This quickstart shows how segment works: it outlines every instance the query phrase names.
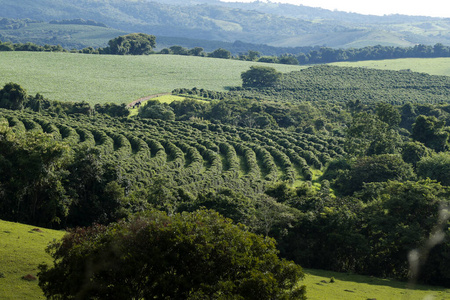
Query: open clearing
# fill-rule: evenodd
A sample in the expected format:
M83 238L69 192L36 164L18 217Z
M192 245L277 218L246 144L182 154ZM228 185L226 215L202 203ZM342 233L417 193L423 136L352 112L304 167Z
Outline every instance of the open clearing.
M240 74L248 69L253 65L264 65L276 68L280 72L299 70L304 67L299 66L259 63L225 59L221 59L186 56L164 55L133 56L99 55L63 53L33 52L0 52L0 87L9 82L18 83L26 89L29 94L39 93L50 100L69 101L85 101L91 104L111 102L118 103L129 103L140 98L155 94L169 92L176 88L191 88L196 87L223 92L228 86L241 86Z

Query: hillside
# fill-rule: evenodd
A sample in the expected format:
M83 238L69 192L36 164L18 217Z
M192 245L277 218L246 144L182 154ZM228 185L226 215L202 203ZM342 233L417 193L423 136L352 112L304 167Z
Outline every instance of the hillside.
M259 2L250 4L234 3L224 3L217 1L189 1L182 4L178 1L162 1L158 2L144 1L85 0L76 2L49 0L36 2L27 0L22 1L0 0L1 10L0 17L47 21L79 18L101 22L112 28L127 32L142 32L164 37L176 37L181 39L174 43L187 46L186 39L232 42L239 40L247 43L266 44L273 46L294 47L324 45L330 47L362 47L370 45L412 46L419 43L431 45L437 43L449 44L449 20L436 18L399 16L369 17L302 6ZM9 33L10 37L21 33ZM196 46L204 47L199 42Z
M36 281L27 281L21 278L29 274L36 276L38 271L37 266L43 262L50 263L51 259L49 255L45 253L45 249L48 244L55 239L59 239L64 235L64 231L59 231L27 225L0 220L0 239L1 243L0 252L0 263L1 267L0 274L0 298L5 300L22 299L44 299L43 294Z
M19 82L31 94L40 93L51 100L72 101L86 101L92 104L109 102L122 103L129 103L139 98L159 93L169 92L177 88L186 88L190 89L194 87L223 92L229 88L241 85L240 73L255 65L274 67L279 71L285 73L302 70L304 66L281 65L232 60L171 55L127 56L107 56L61 53L21 52L0 52L0 83ZM341 63L337 65L360 66L376 66L387 71L359 71L353 68L355 74L348 80L354 80L359 76L368 76L368 79L381 76L383 82L388 83L384 76L405 75L420 83L423 78L434 78L415 73L420 72L435 75L450 75L449 58L431 59L405 59L356 63ZM398 94L399 88L394 93L389 85L385 85L382 89L374 92L378 97L385 96L389 99L404 97L401 101L414 100L415 95ZM299 84L289 88L301 90L303 85L312 84L312 76L305 70L298 79ZM309 88L295 96L299 98L313 97ZM388 69L397 70L411 69L415 72L387 72ZM342 79L337 75L333 77L341 83ZM325 83L315 82L313 86ZM329 94L326 98L338 96ZM421 93L429 93L425 89ZM324 73L321 76L331 76ZM333 84L330 77L329 84ZM428 84L424 81L421 85Z
M10 41L14 43L25 43L29 42L41 45L47 44L52 45L60 45L67 49L79 49L87 47L92 47L96 48L106 46L108 41L118 36L126 34L125 31L99 26L75 24L51 24L47 22L39 21L7 19L0 19L0 41Z
M450 142L450 77L411 72L321 65L308 68L273 64L260 66L285 68L282 75L269 68L254 68L266 75L276 74L275 80L264 86L239 87L241 72L249 69L253 62L168 55L128 56L6 52L0 54L4 58L5 82L21 79L25 88L39 74L38 95L34 90L27 93L19 84L6 84L0 91L0 181L0 218L54 228L104 224L152 209L162 210L170 214L194 211L202 207L213 209L236 222L244 224L250 231L276 238L280 255L308 268L323 269L407 280L415 267L406 258L412 253L425 253L429 259L419 262L413 281L448 286L450 276L447 255L450 245L447 240L432 241L437 245L432 250L424 248L432 231L438 236L450 235L443 208L449 205L450 186L448 169ZM90 98L79 92L91 89L99 93L116 92L128 86L132 98L152 92L152 88L167 89L178 86L173 92L177 97L165 102L151 100L141 106L137 115L129 116L124 105L104 104L113 100L119 104L130 102L114 96L98 99ZM64 95L73 95L90 103L69 103ZM67 94L66 86L76 87ZM52 101L60 97L64 102Z

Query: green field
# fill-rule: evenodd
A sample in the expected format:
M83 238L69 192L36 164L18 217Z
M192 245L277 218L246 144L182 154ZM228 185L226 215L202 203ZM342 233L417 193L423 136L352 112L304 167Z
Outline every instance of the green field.
M190 88L197 87L211 90L224 91L227 87L241 85L240 74L251 66L260 63L231 60L185 56L160 55L140 56L89 55L83 54L32 52L0 52L0 85L10 82L20 83L30 94L40 93L45 97L52 100L69 101L86 101L92 104L109 102L122 103L128 103L139 98L162 92L170 92L176 88ZM266 64L282 72L287 72L301 69L301 66Z
M327 271L306 269L305 271L306 275L304 280L301 284L307 285L307 295L308 299L313 300L334 299L333 300L367 299L388 300L411 300L432 299L439 300L450 299L450 289L421 285L410 285L406 282L377 278L370 276L365 276ZM330 283L331 276L335 279L335 283Z
M450 58L408 58L404 59L376 60L367 61L351 62L345 62L333 63L330 65L353 67L362 67L379 69L386 70L406 70L408 69L415 72L420 72L427 73L433 75L441 75L450 76Z
M51 263L51 258L43 251L50 241L61 238L65 232L40 228L40 231L33 231L38 227L3 221L0 219L0 299L45 299L36 281L27 281L21 278L29 274L36 276L38 271L37 267L41 262Z

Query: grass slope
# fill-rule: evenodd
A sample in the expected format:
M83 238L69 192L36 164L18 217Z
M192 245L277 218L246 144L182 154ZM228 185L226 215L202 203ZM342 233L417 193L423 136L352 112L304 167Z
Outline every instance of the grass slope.
M29 52L0 52L0 87L9 82L15 82L20 84L31 94L40 93L45 97L53 100L70 101L86 101L92 104L109 102L122 103L128 103L139 98L154 94L171 91L176 88L187 88L200 87L205 89L222 91L231 86L241 85L240 73L249 69L253 65L261 65L260 63L221 59L184 56L161 55L131 56L94 55L63 53ZM282 72L287 72L301 69L301 66L266 64L262 64L273 67Z
M402 70L409 69L415 72L422 72L427 73L431 75L439 75L450 76L450 58L407 58L405 59L375 60L367 61L350 62L346 62L332 63L332 65L340 66L353 67L362 67L379 69L384 70Z
M28 274L36 276L38 271L37 266L43 262L51 263L51 257L45 253L45 249L49 242L55 239L60 239L64 234L64 232L47 229L39 229L42 231L32 231L37 227L9 222L0 220L0 299L44 299L42 292L38 285L37 281L27 281L21 278Z
M450 289L421 285L415 285L409 286L408 282L403 282L366 276L319 270L305 269L306 277L301 283L307 285L307 295L308 299L313 300L334 299L333 300L369 299L388 300L408 300L431 299L439 300L450 299ZM335 277L335 283L330 283L330 277Z

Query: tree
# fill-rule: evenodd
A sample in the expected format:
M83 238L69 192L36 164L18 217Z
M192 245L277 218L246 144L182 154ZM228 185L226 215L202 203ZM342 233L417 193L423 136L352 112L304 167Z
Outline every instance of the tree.
M204 49L200 47L195 47L191 49L188 52L189 55L198 56L203 56L204 54Z
M271 87L275 85L281 78L282 74L275 69L271 67L256 66L252 66L248 71L241 73L241 78L243 82L242 87L255 87L259 88L264 87Z
M301 268L293 263L278 258L274 240L248 232L241 226L235 225L215 212L203 210L190 213L178 214L170 217L160 211L153 211L141 216L107 226L98 225L87 228L78 228L73 230L60 241L52 243L47 249L55 261L52 268L45 264L39 266L39 284L46 297L65 299L248 299L305 299L305 286L298 287L298 282L304 275Z
M433 151L425 146L424 144L416 141L410 141L412 142L407 142L402 145L402 149L401 154L404 161L411 164L415 167L418 162L423 158L425 157L429 157L432 153Z
M207 56L215 58L230 59L231 57L231 52L225 49L219 48L208 54L210 55Z
M401 141L398 132L390 128L389 124L381 120L372 114L365 112L354 114L352 122L346 130L346 138L345 145L348 153L356 155L366 155L396 153Z
M185 48L181 46L175 45L169 48L172 54L179 55L188 55L188 49Z
M415 275L418 280L435 283L439 282L448 286L450 277L448 258L449 242L450 235L447 210L449 203L449 189L431 180L422 180L417 182L411 181L400 182L394 181L367 184L362 192L358 197L371 199L362 216L368 223L363 227L363 232L368 238L371 254L367 256L363 263L368 265L367 268L373 275L394 277L404 279ZM412 253L417 253L417 259L408 264L408 256ZM442 248L431 249L440 243L444 243Z
M150 100L145 105L140 107L139 110L139 116L143 118L159 119L164 120L175 120L175 114L172 109L168 104L164 103L160 103L159 101L155 100Z
M18 110L22 109L27 99L27 94L25 90L18 84L10 82L6 84L0 91L0 107L9 109Z
M279 63L284 64L294 65L298 65L299 63L299 62L295 56L290 55L286 55L279 58Z
M428 147L438 152L443 151L448 149L448 141L450 134L444 130L445 122L443 121L439 121L436 117L432 116L427 116L421 115L417 117L415 124L413 124L411 137L415 140L420 142L424 144Z
M54 140L50 134L28 132L24 133L20 132L15 133L5 124L0 124L0 218L7 220L50 227L59 223L66 218L71 199L67 195L63 185L66 176L65 167L68 160L69 148L66 144Z
M450 184L450 154L447 152L443 152L427 157L423 157L417 164L417 173L420 177L424 178L428 178L439 181L442 185L449 186Z
M376 113L379 119L387 124L390 128L397 127L399 124L401 120L401 115L400 113L395 107L388 103L387 103L382 102L377 104L376 109Z
M390 180L400 180L398 181L413 179L415 176L411 165L404 162L400 155L385 154L379 155L360 157L350 163L350 169L342 172L337 172L338 176L334 182L334 188L340 193L344 195L351 195L355 192L363 188L364 183L375 182L382 182Z
M143 55L150 54L152 50L156 45L156 38L155 36L142 33L134 33L118 37L113 39L108 42L109 47L108 48L110 54L129 55Z

